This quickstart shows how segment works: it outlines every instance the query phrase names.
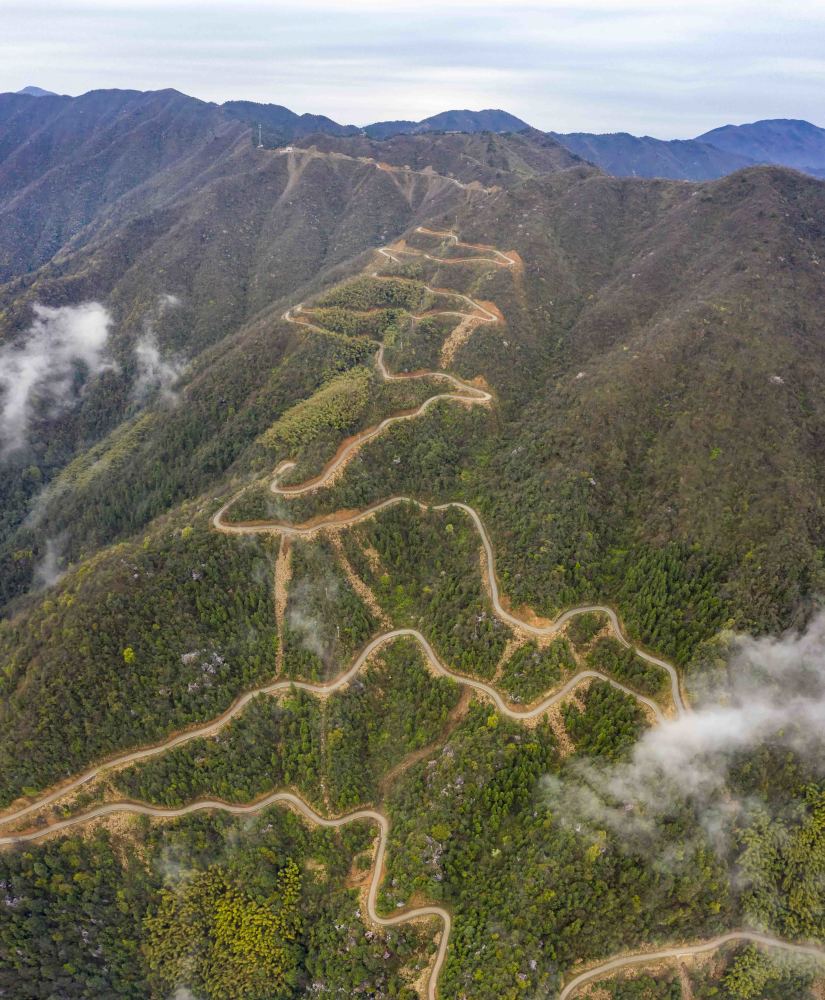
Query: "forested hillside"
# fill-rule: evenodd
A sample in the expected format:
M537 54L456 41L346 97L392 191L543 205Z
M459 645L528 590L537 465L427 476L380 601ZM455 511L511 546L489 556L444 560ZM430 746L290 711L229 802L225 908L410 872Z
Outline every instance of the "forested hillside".
M84 105L86 133L67 149L61 142L78 107L66 98L0 100L10 126L0 161L21 184L0 198L7 220L40 215L0 285L1 359L31 380L0 379L0 597L0 993L9 998L190 995L219 1000L346 995L457 1000L585 995L621 998L816 999L823 989L822 623L825 357L825 186L779 168L753 168L708 185L610 178L540 133L302 136L289 148L259 149L251 132L225 111L171 94L100 96ZM27 126L41 137L27 153L21 138Z

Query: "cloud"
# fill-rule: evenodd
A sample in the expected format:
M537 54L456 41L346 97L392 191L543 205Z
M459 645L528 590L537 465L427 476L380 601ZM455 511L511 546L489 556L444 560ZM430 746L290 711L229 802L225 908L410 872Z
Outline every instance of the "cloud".
M65 568L61 568L66 538L65 535L57 538L47 538L43 557L34 569L33 582L35 589L43 589L53 586L65 575Z
M561 131L648 131L663 138L693 136L725 122L784 116L821 121L820 86L825 16L822 2L800 0L791 10L751 0L679 2L672 0L515 0L507 5L493 0L303 0L239 0L235 5L222 0L58 0L6 0L0 49L5 85L14 90L31 80L62 93L77 93L97 87L175 88L214 101L241 98L272 102L357 123L402 117L420 118L451 107L504 107L538 127Z
M326 600L335 600L338 590L338 582L333 578L329 578L322 584L315 581L302 580L290 588L290 599L287 614L287 621L290 628L296 634L304 648L315 654L322 662L326 662L331 652L331 648L324 640L324 629L322 623L312 609L320 604L322 588Z
M33 408L44 408L52 415L58 414L74 402L88 379L112 366L106 355L111 316L101 303L90 302L78 305L54 308L34 304L35 319L28 331L18 342L6 344L0 347L0 453L7 453L26 444Z
M765 745L785 747L797 753L816 771L825 771L822 749L825 738L825 613L820 612L803 631L792 631L778 637L730 636L725 655L703 675L693 711L646 731L634 748L630 760L608 767L579 762L573 765L573 782L547 777L544 788L549 802L595 824L611 828L636 845L657 837L657 819L687 806L694 809L710 839L721 846L731 818L745 805L735 800L728 782L732 766L741 755Z
M155 324L169 308L175 308L180 305L180 301L175 295L163 294L158 297L156 308L153 313L145 320L143 333L136 343L134 347L138 370L133 392L139 401L143 401L151 395L156 394L165 402L175 402L177 397L173 389L185 367L185 361L179 357L162 356L155 330Z

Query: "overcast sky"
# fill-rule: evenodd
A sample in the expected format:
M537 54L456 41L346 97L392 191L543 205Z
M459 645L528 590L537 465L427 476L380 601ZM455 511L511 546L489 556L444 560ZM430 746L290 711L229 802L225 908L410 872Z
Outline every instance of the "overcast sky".
M533 0L191 0L1 0L0 5L0 90L16 90L30 83L70 95L107 87L150 89L171 87L212 102L241 98L283 104L299 112L324 113L344 123L362 124L388 118L421 118L449 108L502 107L543 129L565 131L630 131L668 138L692 136L720 124L774 117L804 118L825 126L825 0L793 0L785 3L737 0Z

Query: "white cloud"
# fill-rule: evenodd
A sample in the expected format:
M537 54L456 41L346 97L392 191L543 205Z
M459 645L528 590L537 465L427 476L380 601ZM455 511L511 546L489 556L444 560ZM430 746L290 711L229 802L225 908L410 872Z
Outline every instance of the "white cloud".
M743 635L732 637L725 658L706 674L693 711L645 731L628 761L607 767L584 763L576 765L580 783L562 783L550 777L545 784L549 800L597 824L613 828L629 842L656 836L656 820L681 802L693 804L707 832L714 839L722 837L727 824L724 818L736 813L740 806L731 795L728 781L733 760L764 745L782 746L799 753L814 769L825 770L822 751L825 740L825 612L818 613L803 632L792 631L778 637L755 638Z
M185 363L181 358L162 355L155 331L155 324L168 309L181 305L178 297L170 294L163 294L158 297L156 309L145 321L143 333L136 343L134 349L138 367L138 373L134 388L135 395L140 402L156 392L165 402L174 402L176 398L173 388L185 367Z
M650 132L663 138L696 135L722 123L773 117L822 118L819 90L821 54L825 45L825 4L806 0L782 9L761 0L697 0L690 4L669 0L522 0L502 5L499 0L290 0L204 0L6 0L0 48L1 85L14 89L32 81L60 92L78 93L96 87L176 88L214 102L240 98L284 104L299 112L323 113L348 124L400 117L420 118L453 107L503 107L542 129Z
M43 557L34 569L33 582L35 589L45 589L54 585L65 575L65 569L62 565L63 561L63 551L65 543L65 535L57 538L47 538Z
M0 346L0 453L7 453L26 444L33 403L44 405L51 414L59 413L72 403L86 379L112 366L105 356L111 319L105 307L95 301L78 305L54 308L34 305L35 320L21 340Z

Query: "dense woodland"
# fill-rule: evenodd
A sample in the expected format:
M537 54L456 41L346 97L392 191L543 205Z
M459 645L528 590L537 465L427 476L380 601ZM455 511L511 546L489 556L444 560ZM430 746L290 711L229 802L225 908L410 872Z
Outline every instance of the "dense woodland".
M207 796L238 803L250 801L273 789L293 787L317 807L339 813L381 798L381 780L409 754L437 741L459 696L457 684L445 678L433 678L424 666L420 650L411 640L400 639L382 648L350 686L323 701L299 690L284 696L259 695L214 738L193 740L155 759L131 766L114 777L114 786L120 796L173 807Z
M455 912L454 938L443 979L445 995L508 999L554 989L570 964L659 939L699 936L727 926L731 918L731 895L724 867L688 817L670 824L666 837L694 844L675 867L665 869L643 853L630 850L614 834L554 808L554 797L542 791L542 775L550 774L563 783L566 769L559 761L551 733L543 725L530 731L504 721L484 706L475 706L448 742L429 762L416 765L391 791L388 802L393 825L384 899L389 908L417 893L446 902ZM597 731L604 722L597 711L585 712L580 732ZM603 750L594 734L588 752L598 754Z
M135 821L127 841L101 830L90 838L68 837L0 856L0 887L5 905L0 928L0 987L6 996L47 1000L57 995L96 999L104 996L164 1000L178 987L186 987L211 1000L264 1000L315 995L318 983L327 994L414 998L410 987L429 951L425 931L404 927L382 933L366 930L358 912L357 892L347 886L350 873L372 845L374 831L362 823L337 832L313 831L292 814L276 806L250 822L204 815L155 827Z
M672 398L628 402L614 386L596 397L610 407L640 408L639 454L618 435L600 457L594 449L606 423L589 416L589 367L567 339L574 309L562 300L552 319L531 284L473 263L454 268L414 261L389 280L363 277L337 284L310 302L301 328L270 318L193 366L173 401L126 414L130 419L65 465L77 442L67 442L51 466L38 455L7 499L2 526L2 598L16 601L0 626L0 805L33 793L109 755L219 714L242 691L272 681L281 655L285 679L321 681L339 674L383 625L353 585L331 538L291 541L283 634L276 635L273 579L278 540L223 536L209 529L208 516L243 486L229 518L299 520L404 494L431 505L457 499L474 505L490 530L502 592L512 604L549 616L586 601L615 603L631 636L698 675L704 645L727 624L765 630L787 622L817 579L817 557L798 536L786 555L767 556L758 539L772 523L770 503L737 494L731 446L706 442L709 512L680 494L682 509L641 510L653 480L671 483L673 461L653 444L651 426L671 414ZM708 936L745 923L802 941L824 939L825 802L819 765L771 746L733 762L717 794L731 805L724 830L708 832L696 802L677 802L654 817L650 840L636 843L584 808L583 776L626 763L650 722L634 698L599 680L579 690L558 713L574 752L564 758L549 722L518 727L477 697L467 706L456 683L429 674L417 645L404 639L384 646L348 687L323 701L298 690L256 698L220 732L113 775L103 792L173 806L207 795L241 803L288 785L330 815L374 802L387 810L392 832L380 904L388 914L412 900L441 900L456 917L440 993L456 1000L553 995L573 966L631 948ZM356 887L368 876L374 831L363 824L332 834L275 807L251 821L209 814L169 823L130 821L0 853L0 991L17 1000L59 996L167 998L180 986L210 1000L347 995L408 1000L433 949L432 926L379 932L364 925ZM392 626L419 628L452 671L494 681L511 701L526 705L573 673L576 659L644 694L665 699L668 677L603 632L604 615L581 615L551 644L523 643L494 615L484 587L478 533L465 513L403 502L339 535L344 555ZM484 375L497 394L490 410L441 402L420 419L398 423L364 448L329 489L286 501L268 488L273 467L294 459L285 482L317 474L344 438L444 389L438 382L383 383L372 364L380 339L393 370L433 366L456 317L410 314L463 307L455 295L428 292L423 283L500 301L514 322L478 330L454 362L462 376ZM807 1000L815 974L738 947L717 967L690 971L696 1000ZM670 969L609 980L599 987L615 1000L676 1000L682 988ZM49 539L76 564L56 586L21 600ZM33 517L20 526L30 500L51 479ZM416 235L421 244L449 255L451 247ZM721 537L709 529L722 504Z
M288 676L313 681L327 680L343 671L348 665L354 654L378 629L375 617L356 592L344 573L330 542L322 536L308 540L299 540L291 544L291 578L288 591L283 635L284 671Z
M379 602L395 623L419 628L431 643L445 664L457 672L491 678L512 631L494 615L481 581L478 536L468 516L455 508L443 512L423 511L411 504L400 504L382 511L375 517L355 527L345 538L346 550L362 578L370 583ZM371 560L365 552L366 548L375 554Z
M4 803L53 783L119 750L150 742L173 729L220 714L242 690L261 684L273 676L278 642L271 595L275 550L270 540L224 537L210 530L202 516L189 523L182 519L164 522L139 542L125 543L103 552L70 575L33 608L15 619L0 621L0 800Z

